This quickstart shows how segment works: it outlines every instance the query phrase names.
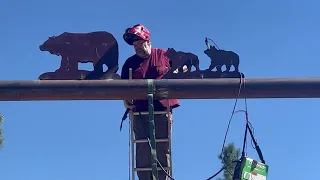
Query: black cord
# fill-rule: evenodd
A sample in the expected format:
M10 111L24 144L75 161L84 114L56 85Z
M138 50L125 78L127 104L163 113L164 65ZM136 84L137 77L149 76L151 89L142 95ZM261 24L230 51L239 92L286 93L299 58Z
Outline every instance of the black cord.
M249 126L247 126L250 134L254 143L254 144L256 148L256 150L262 163L265 164L265 161L262 154L261 150L259 146L255 140L253 134L253 133Z
M228 164L223 166L219 171L207 179L205 180L210 180L216 176L220 173L226 168L234 163L241 162L238 160L234 160L236 161L232 161L232 162Z
M231 122L232 119L234 114L235 114L235 110L238 100L239 99L242 88L242 84L244 84L243 81L242 73L238 72L240 73L240 81L239 88L236 100L235 101L235 102L232 112L231 116L228 123L227 129L225 133L223 144L221 149L221 153L223 153L223 151L225 144L227 136ZM223 163L223 158L222 161Z
M239 72L240 74L240 81L237 97L235 101L235 102L232 112L231 117L230 117L226 132L224 137L223 146L222 144L221 154L223 154L223 150L225 145L226 139L228 132L231 122L232 119L234 114L235 114L235 110L237 103L238 99L239 99L242 88L242 85L244 85L243 78L243 76L241 72ZM219 171L209 178L206 180L209 180L215 177L216 176L227 167L235 162L239 162L239 160L235 160L237 161L233 161L233 162L223 166ZM222 159L222 163L224 163L223 158Z
M256 149L257 152L260 159L263 164L265 164L265 160L264 159L260 148L256 141L254 136L253 127L250 121L249 120L248 115L248 111L246 99L245 100L245 110L241 110L245 112L246 120L246 127L244 140L245 139L243 147L245 146L246 142L247 131L249 130L250 135L251 137L251 141L252 139L251 143L252 145L252 141L254 144L254 147L252 148ZM243 148L242 157L244 157L244 150Z
M245 130L245 131L244 135L245 133L244 137L243 146L242 153L242 157L245 157L245 149L246 145L247 133L247 124Z
M213 44L214 42L214 44L217 48L219 51L220 49L216 43L210 38L206 37L206 41L205 39L206 44L208 44L209 46L207 39L209 39Z

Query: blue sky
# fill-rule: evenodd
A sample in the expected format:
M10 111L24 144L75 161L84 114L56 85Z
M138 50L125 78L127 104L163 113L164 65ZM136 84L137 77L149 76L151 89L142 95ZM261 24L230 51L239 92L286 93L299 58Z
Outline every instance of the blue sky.
M215 40L221 49L232 50L240 55L240 70L249 78L288 77L318 77L319 61L318 44L320 40L319 2L313 1L214 1L210 0L186 1L128 1L63 1L59 0L47 2L38 0L22 1L11 0L0 2L0 40L1 65L0 80L35 80L42 73L56 70L60 63L60 58L39 50L39 46L50 36L66 32L88 32L101 30L110 32L117 38L120 53L119 62L121 66L127 57L131 56L135 51L122 40L122 34L127 27L140 23L146 25L151 32L153 47L165 48L172 47L178 50L193 52L199 56L201 69L208 68L210 61L202 51L206 49L203 37L207 36ZM0 153L0 179L5 180L53 180L68 179L87 180L124 179L128 178L128 123L125 123L123 132L119 133L119 125L124 109L122 101L34 101L30 102L0 102L0 112L5 115L4 130L5 141L4 148ZM248 99L249 117L255 129L255 134L270 170L268 179L314 179L314 168L319 160L319 129L318 112L319 103L318 99ZM232 109L234 100L181 100L181 106L175 111L173 131L173 175L175 179L206 179L220 169L221 165L217 157L221 149L224 134ZM234 118L229 131L227 142L234 142L241 148L244 124L244 114L238 113ZM255 150L248 144L248 156L259 160ZM243 108L243 101L239 101L237 109Z

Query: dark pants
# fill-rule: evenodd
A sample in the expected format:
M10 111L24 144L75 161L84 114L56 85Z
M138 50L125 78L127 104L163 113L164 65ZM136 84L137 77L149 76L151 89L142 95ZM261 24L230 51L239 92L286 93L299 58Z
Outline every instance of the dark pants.
M136 143L136 168L151 168L151 157L150 146L148 142L144 143ZM142 139L146 139L146 137L150 137L149 128L149 120L148 115L135 115L133 124L134 126L135 139L137 140ZM168 120L166 114L162 115L158 115L154 114L155 126L155 135L156 139L161 139L168 138ZM159 161L163 167L169 167L170 163L169 144L168 142L157 142L156 144L157 156ZM138 171L137 174L140 180L152 180L152 171ZM161 170L158 170L158 180L167 180L166 173ZM159 164L156 166L159 168Z

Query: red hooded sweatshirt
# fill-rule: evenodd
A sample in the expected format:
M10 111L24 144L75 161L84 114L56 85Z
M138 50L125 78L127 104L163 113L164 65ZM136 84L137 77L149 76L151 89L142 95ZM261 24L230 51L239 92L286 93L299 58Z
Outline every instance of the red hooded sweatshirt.
M121 79L129 79L129 68L132 68L132 79L161 79L167 71L167 67L170 71L170 65L169 58L163 54L167 51L163 49L158 49L152 48L150 56L146 58L142 58L135 54L127 59L123 65L121 75ZM148 100L135 100L134 103L135 107L135 111L148 111ZM167 104L167 100L154 100L154 111L162 111L166 109ZM169 104L172 109L180 106L178 99L170 99Z

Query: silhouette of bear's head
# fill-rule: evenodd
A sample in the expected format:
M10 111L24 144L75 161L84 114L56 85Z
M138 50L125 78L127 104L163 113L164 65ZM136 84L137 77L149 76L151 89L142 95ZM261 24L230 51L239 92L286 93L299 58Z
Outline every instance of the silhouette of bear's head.
M217 49L215 46L210 45L210 48L205 50L204 52L207 56L211 57L212 56L216 53Z
M39 47L41 51L47 51L51 53L52 54L59 56L61 55L61 50L62 52L63 48L65 49L66 48L62 46L64 45L63 44L67 45L71 43L65 42L60 42L60 40L59 36L52 36L47 39L49 40L47 40L41 45Z

